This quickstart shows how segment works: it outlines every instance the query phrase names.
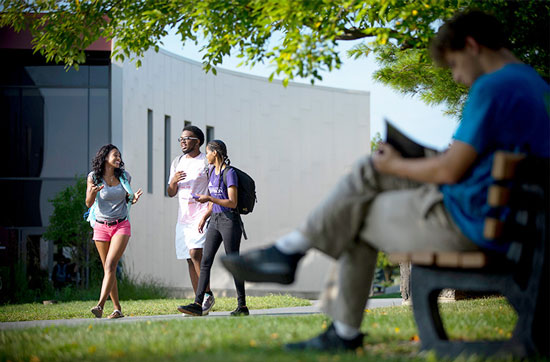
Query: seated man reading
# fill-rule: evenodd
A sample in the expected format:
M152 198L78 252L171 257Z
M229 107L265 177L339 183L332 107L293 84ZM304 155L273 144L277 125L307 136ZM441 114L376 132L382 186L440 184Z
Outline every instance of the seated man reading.
M500 149L548 158L550 151L550 86L530 67L520 62L505 46L507 40L497 19L479 11L458 14L443 25L431 44L432 57L436 63L450 68L455 81L470 87L461 122L450 147L446 152L430 158L404 158L388 144L382 144L374 156L360 159L350 173L344 177L324 201L310 213L303 224L295 231L281 238L270 248L225 257L222 262L236 278L249 281L292 283L298 262L310 248L315 248L338 260L330 275L322 300L322 310L334 320L331 326L319 336L307 341L286 345L290 349L339 350L354 349L363 345L363 335L359 330L373 277L378 250L389 252L489 250L506 254L509 245L494 243L483 238L483 224L488 212L487 191L492 181L490 174L494 152Z

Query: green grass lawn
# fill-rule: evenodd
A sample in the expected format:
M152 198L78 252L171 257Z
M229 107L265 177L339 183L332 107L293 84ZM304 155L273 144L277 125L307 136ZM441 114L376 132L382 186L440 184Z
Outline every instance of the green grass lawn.
M375 295L372 296L371 299L377 299L394 298L400 298L402 297L400 292L395 292L397 293L391 293Z
M129 361L290 361L437 361L432 353L418 353L419 345L416 328L410 307L389 307L366 310L362 330L368 333L364 348L354 352L335 355L308 352L298 353L284 351L283 347L285 343L311 338L321 332L330 322L325 315L291 316L267 316L203 318L176 318L171 320L122 323L115 321L99 324L85 323L78 326L39 327L0 331L0 361L79 361L83 360L98 361L112 360ZM516 314L503 298L491 298L442 304L441 308L445 325L451 338L469 340L478 338L491 339L501 339L508 338L516 321ZM487 359L471 357L457 361L483 361ZM250 298L251 308L254 299ZM151 306L151 312L157 307Z
M36 303L0 306L0 322L61 319L84 318L94 318L89 309L96 305L97 301L73 301L47 305ZM131 300L121 300L123 313L128 316L140 316L155 315L178 314L177 306L193 302L193 299L169 299ZM247 297L247 304L250 309L267 309L284 307L303 306L308 306L312 304L307 300L298 298L287 295L271 295L264 297ZM234 310L237 306L236 298L218 297L212 311L229 311ZM105 305L105 309L104 316L110 314L113 308L110 299Z

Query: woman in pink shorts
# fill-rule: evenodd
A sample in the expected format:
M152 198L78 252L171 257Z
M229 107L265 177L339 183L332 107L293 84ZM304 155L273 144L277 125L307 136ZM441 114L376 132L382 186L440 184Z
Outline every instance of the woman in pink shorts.
M120 152L115 145L109 144L100 148L92 162L92 172L89 173L87 181L86 202L87 207L91 207L97 201L95 208L95 220L93 238L101 259L104 269L104 276L99 300L97 305L90 310L97 318L101 318L106 300L110 296L114 306L114 310L108 318L119 318L123 317L119 300L116 276L116 267L128 243L131 233L131 227L128 217L128 200L134 205L143 193L141 189L132 195L129 186L132 177L125 171Z

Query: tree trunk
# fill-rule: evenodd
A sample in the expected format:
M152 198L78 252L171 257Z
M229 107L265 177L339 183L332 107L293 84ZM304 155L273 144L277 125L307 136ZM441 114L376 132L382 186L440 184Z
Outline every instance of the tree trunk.
M400 274L401 278L400 283L401 294L403 301L404 304L410 303L411 299L410 288L410 278L411 266L410 262L406 262L408 263L401 263L399 264L400 270Z
M387 282L391 282L391 278L392 270L394 270L390 267L385 267L384 269L383 267L385 281Z

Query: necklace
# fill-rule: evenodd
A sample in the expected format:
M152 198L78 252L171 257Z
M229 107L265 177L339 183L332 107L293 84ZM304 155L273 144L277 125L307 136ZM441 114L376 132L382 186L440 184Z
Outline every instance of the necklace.
M107 181L108 181L108 184L113 184L115 179L114 175L112 175L112 177L111 175Z

